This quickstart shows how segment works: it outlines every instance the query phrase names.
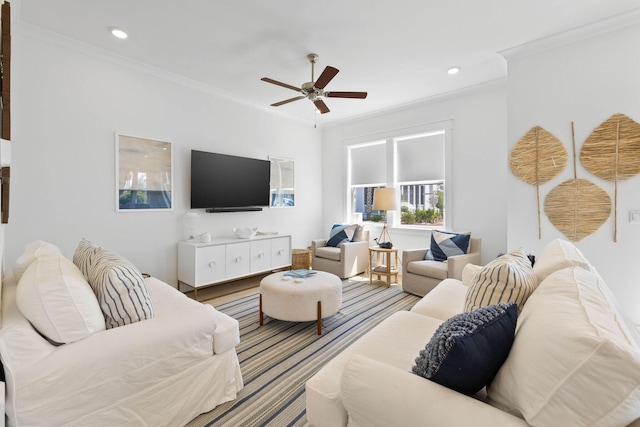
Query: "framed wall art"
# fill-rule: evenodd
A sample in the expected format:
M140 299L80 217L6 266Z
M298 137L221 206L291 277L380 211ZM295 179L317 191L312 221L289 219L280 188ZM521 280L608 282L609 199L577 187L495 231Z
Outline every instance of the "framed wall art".
M116 212L173 210L173 179L172 170L173 162L172 143L162 141L116 134Z
M294 161L290 159L274 157L270 157L271 164L270 185L270 207L295 207L294 177Z

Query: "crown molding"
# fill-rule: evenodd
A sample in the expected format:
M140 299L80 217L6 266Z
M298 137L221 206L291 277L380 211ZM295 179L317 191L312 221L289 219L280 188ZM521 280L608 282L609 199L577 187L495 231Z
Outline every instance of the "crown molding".
M640 7L626 12L580 26L549 36L499 51L498 53L508 60L548 50L557 47L573 43L585 39L634 25L640 24Z
M369 120L390 114L401 112L408 109L415 109L458 97L463 97L498 88L507 88L507 76L475 84L458 89L440 93L424 98L392 106L363 114L325 123L322 129L328 129L364 120Z
M80 53L86 56L130 69L187 87L194 90L207 93L241 105L292 121L307 125L312 122L287 114L256 105L247 100L236 95L187 77L158 68L143 62L132 59L86 43L81 42L66 36L20 21L13 28L14 35L34 38L42 42Z

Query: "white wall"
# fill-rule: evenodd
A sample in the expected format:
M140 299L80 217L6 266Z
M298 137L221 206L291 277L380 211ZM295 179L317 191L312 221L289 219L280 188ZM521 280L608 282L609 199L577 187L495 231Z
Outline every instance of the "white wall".
M431 123L453 120L452 158L453 182L446 185L452 199L450 204L453 208L452 223L447 228L462 231L471 231L473 235L483 238L483 261L487 262L506 249L506 177L507 173L506 138L506 86L504 80L418 104L409 105L379 114L345 122L326 128L323 132L323 156L325 160L323 168L323 227L326 235L334 222L348 221L346 203L346 175L343 159L346 145L351 141L394 131L405 132L407 128L420 127ZM404 230L395 228L390 231L395 248L404 249L427 247L430 234L426 231ZM380 229L370 226L372 238L378 236ZM371 167L382 167L380 163L373 162Z
M541 186L541 204L550 190L565 180L573 178L571 122L575 121L575 137L577 154L590 132L613 114L623 113L640 123L640 25L636 24L625 28L582 39L577 31L561 35L554 40L546 40L508 52L509 90L508 143L509 151L532 126L542 126L561 140L570 154L569 163L560 176ZM640 175L619 184L618 195L618 243L613 242L614 227L613 216L594 233L576 244L594 264L622 306L636 324L640 324L640 225L628 223L628 211L640 209ZM509 173L508 241L510 249L521 246L537 254L547 242L558 237L565 238L542 213L542 239L538 239L537 211L535 187L526 184ZM582 167L578 158L577 176L591 181L607 192L613 200L614 185L591 174ZM589 33L593 30L582 28Z
M321 231L321 133L311 126L286 120L265 110L255 108L200 89L195 85L176 81L142 66L48 35L46 39L34 29L15 27L13 36L12 121L12 171L10 224L6 227L5 268L10 268L27 243L38 239L47 240L59 246L70 257L82 236L122 254L144 271L175 285L177 242L182 236L182 217L189 209L190 150L195 149L265 159L272 155L295 159L296 208L264 209L260 212L202 214L202 231L210 231L215 236L231 235L235 226L256 226L263 230L292 234L293 247L306 247ZM172 142L174 147L174 209L170 212L115 213L115 167L114 132Z

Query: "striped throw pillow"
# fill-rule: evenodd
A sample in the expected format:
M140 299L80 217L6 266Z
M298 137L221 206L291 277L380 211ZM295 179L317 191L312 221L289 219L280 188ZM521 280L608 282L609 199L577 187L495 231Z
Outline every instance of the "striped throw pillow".
M108 329L133 323L153 317L153 310L152 301L141 273L134 265L119 255L83 239L80 243L74 255L74 262L85 275L95 294L105 317L106 328Z
M98 253L101 247L83 238L78 245L73 256L73 262L82 273L86 280L88 281L89 277L89 271L93 268L95 263L98 259Z
M490 262L475 274L468 287L465 300L465 311L471 311L501 302L513 302L517 304L520 313L526 301L538 285L537 277L524 250L520 248L519 250L506 254Z

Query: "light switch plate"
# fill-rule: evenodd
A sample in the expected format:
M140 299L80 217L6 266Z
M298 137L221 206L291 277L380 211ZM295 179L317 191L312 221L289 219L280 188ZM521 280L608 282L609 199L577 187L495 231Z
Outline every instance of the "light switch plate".
M633 210L629 211L629 222L635 224L640 224L640 210Z

